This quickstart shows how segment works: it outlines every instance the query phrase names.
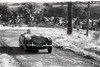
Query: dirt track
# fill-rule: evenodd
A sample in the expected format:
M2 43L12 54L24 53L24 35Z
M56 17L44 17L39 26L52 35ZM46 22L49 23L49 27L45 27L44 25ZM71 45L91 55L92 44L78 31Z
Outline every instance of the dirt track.
M19 47L18 39L19 35L23 32L21 31L15 31L7 30L9 31L4 31L0 32L1 38L2 38L1 42L0 53L6 53L14 57L17 62L19 62L20 66L25 67L48 67L52 66L51 67L55 66L56 67L56 66L61 67L100 67L100 66L99 62L96 61L91 59L87 59L77 55L69 50L64 51L56 48L53 48L53 52L50 54L47 53L47 50L40 50L39 53L35 53L31 51L27 53L25 52L20 48Z

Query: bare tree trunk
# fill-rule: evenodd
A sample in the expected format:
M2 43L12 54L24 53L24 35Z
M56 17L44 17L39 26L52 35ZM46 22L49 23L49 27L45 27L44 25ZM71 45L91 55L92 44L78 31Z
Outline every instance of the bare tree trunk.
M70 35L72 34L72 2L68 2L68 25L67 30L67 34Z
M90 15L90 2L88 2L88 6L87 15L87 26L86 35L88 36L89 27L89 23Z

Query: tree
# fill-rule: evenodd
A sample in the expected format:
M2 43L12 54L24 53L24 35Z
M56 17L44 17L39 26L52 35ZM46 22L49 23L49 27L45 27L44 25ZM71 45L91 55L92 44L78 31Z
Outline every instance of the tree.
M86 20L86 9L85 11L86 7L83 7L78 4L74 4L73 7L73 16L74 18L79 17L79 18L82 22L85 18Z
M25 20L25 22L27 25L30 21L32 25L33 21L34 17L37 17L37 15L41 14L39 15L43 15L43 11L44 5L40 3L22 3L23 7L18 8L18 12L20 16L21 14Z
M0 4L0 14L1 18L0 19L4 22L8 22L9 20L10 12L7 5L5 4Z
M72 33L72 2L68 2L68 25L67 30L67 34L71 35Z

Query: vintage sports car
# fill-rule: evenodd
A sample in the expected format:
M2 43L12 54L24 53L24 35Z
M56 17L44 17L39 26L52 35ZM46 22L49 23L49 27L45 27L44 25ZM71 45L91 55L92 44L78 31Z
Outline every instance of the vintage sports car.
M23 48L26 52L31 48L29 47L33 47L33 49L38 49L36 50L41 49L47 49L49 54L50 53L52 52L52 42L51 38L48 38L43 36L31 35L25 34L21 34L19 37L19 44L21 48Z

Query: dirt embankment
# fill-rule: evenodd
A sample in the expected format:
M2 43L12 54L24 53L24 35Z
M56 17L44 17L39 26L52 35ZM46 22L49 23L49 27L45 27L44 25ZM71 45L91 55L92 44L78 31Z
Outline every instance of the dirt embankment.
M89 36L88 37L84 35L84 31L81 30L80 32L76 32L74 33L70 36L66 35L62 35L61 37L55 39L54 43L55 43L57 47L58 45L58 47L63 49L68 50L68 49L74 52L75 52L75 53L87 58L94 59L100 61L100 33L96 31L90 31Z

